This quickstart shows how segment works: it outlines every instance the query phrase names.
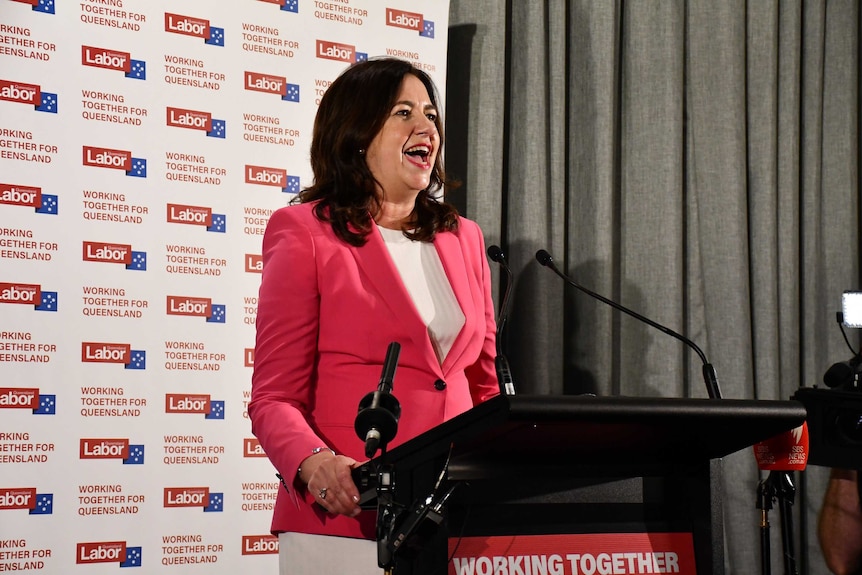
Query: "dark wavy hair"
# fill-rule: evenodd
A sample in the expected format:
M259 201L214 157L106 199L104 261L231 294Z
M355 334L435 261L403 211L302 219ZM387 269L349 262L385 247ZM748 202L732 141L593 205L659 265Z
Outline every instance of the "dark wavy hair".
M378 184L367 165L364 152L382 128L396 102L404 78L409 74L418 78L427 90L432 104L437 108L439 99L434 84L428 75L408 62L394 58L380 58L353 64L334 80L322 97L315 119L310 154L311 165L314 177L313 184L301 191L295 201L302 203L319 201L314 210L317 218L330 223L335 235L353 246L363 246L373 226L372 214L380 207L376 191ZM429 186L417 196L410 221L403 233L413 240L431 241L437 232L455 230L458 226L458 214L454 206L437 199L436 194L448 183L442 164L443 128L439 114L435 122L439 136L439 150L433 167Z

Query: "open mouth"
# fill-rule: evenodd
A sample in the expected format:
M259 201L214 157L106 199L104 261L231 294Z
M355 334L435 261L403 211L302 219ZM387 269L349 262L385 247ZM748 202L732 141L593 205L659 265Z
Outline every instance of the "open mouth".
M409 148L403 152L407 155L418 160L420 160L424 163L426 163L431 153L431 148L424 144L416 145Z

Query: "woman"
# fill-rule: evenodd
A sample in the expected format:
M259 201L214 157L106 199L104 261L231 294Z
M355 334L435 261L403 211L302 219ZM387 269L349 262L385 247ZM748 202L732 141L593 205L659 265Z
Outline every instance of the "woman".
M443 138L434 85L426 74L402 60L386 58L354 64L332 83L322 99L315 120L311 150L314 183L298 195L299 202L273 213L263 240L264 267L258 305L255 362L249 411L253 431L286 484L278 493L271 530L279 535L281 574L302 573L304 557L317 574L329 572L319 561L333 558L332 570L349 560L352 573L378 572L374 539L375 514L358 508L359 494L349 472L364 459L364 441L358 438L353 427L360 399L377 387L389 343L395 341L402 345L393 390L402 408L398 431L391 448L499 393L494 367L495 324L489 272L481 229L435 197L445 183L441 157Z

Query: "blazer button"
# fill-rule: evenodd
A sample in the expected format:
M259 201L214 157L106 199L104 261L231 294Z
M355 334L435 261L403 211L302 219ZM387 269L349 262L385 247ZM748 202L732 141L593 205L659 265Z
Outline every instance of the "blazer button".
M435 389L441 391L445 389L447 385L445 381L441 379L437 379L434 383L434 385Z

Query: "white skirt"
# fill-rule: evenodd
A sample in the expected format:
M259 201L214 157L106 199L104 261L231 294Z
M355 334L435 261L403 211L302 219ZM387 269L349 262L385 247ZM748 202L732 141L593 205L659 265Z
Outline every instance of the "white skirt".
M376 541L334 536L286 532L279 534L279 575L309 575L332 574L359 575L380 575L384 572L378 565Z

